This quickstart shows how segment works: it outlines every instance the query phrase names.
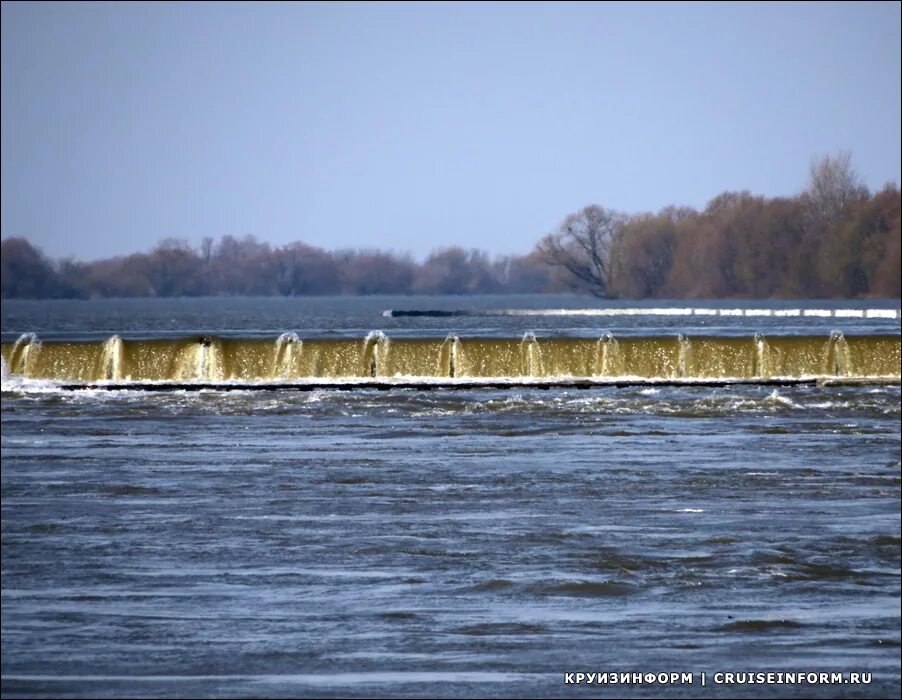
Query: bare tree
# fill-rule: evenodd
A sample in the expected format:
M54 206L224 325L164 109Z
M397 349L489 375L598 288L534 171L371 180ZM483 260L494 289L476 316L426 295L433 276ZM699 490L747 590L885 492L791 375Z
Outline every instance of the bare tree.
M833 156L827 155L817 160L813 160L810 167L809 183L806 192L809 204L809 216L815 221L831 225L839 220L848 204L865 199L869 196L869 192L851 165L851 152L843 151Z
M25 238L14 237L3 240L0 246L0 292L1 297L45 298L52 297L56 283L56 274L51 263L42 252L33 246Z
M583 289L598 297L609 298L612 245L620 234L627 220L624 214L595 205L590 205L578 212L568 215L558 228L540 241L537 247L547 265L562 267L570 273L575 287Z

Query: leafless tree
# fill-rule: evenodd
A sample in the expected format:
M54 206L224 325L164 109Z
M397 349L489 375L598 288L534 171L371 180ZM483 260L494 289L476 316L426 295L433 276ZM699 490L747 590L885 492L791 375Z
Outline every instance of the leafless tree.
M806 192L809 205L809 215L812 220L825 224L831 224L840 220L845 209L850 203L866 199L870 194L851 164L851 152L843 151L833 156L827 155L817 160L813 160L810 167L809 182Z
M590 205L578 212L568 215L558 228L540 241L537 247L547 265L563 267L572 276L575 287L583 289L598 297L606 298L610 297L611 248L628 219L624 214L595 205Z

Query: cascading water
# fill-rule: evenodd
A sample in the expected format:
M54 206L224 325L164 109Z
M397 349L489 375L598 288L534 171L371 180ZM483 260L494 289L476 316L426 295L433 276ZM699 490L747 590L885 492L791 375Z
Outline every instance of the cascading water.
M79 382L264 382L268 380L402 380L459 379L469 381L501 379L509 382L524 378L548 380L724 381L815 380L819 378L882 378L899 381L900 338L892 335L845 336L841 333L825 336L711 337L661 336L616 338L609 332L598 338L538 338L531 331L520 338L391 338L376 330L362 339L340 338L302 340L293 332L274 339L201 337L169 339L125 340L115 335L104 341L39 341L32 333L2 344L2 356L8 374L32 378Z
M678 337L677 341L679 346L677 368L677 377L682 378L689 376L688 365L692 348L690 340L686 335L681 333Z
M521 339L520 348L522 374L526 376L539 377L544 375L542 359L542 352L537 342L535 334L531 331L526 331Z
M444 375L452 378L457 376L457 370L458 360L457 361L458 337L450 333L442 344L440 359L440 365Z
M389 339L383 331L372 331L364 338L364 343L362 357L365 373L373 379L378 375L380 355L387 355Z
M273 378L288 378L294 375L297 361L303 351L303 343L295 332L286 332L278 337L275 344L271 374Z
M30 355L34 355L40 348L41 343L35 333L26 333L21 335L14 343L10 356L9 371L14 374L29 375L29 370L28 359Z
M104 342L101 355L100 368L98 374L105 380L117 381L123 379L122 370L123 342L120 336L114 335Z
M849 376L851 373L851 367L849 347L844 335L841 331L835 330L831 332L831 334L826 354L827 356L827 372L839 376Z
M222 381L225 377L222 348L219 339L209 336L202 336L179 348L173 363L172 373L175 379L193 381Z
M768 348L765 336L761 333L756 333L754 337L754 353L753 376L761 378L770 376L768 364Z
M224 371L221 344L215 339L206 336L199 342L198 372L199 378L215 381L224 379Z
M623 360L619 343L610 331L603 334L597 342L596 374L603 377L620 376L624 375Z

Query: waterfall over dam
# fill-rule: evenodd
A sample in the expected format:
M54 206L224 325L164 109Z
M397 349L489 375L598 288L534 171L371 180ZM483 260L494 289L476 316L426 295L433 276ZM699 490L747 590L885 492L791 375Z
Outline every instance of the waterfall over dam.
M511 383L752 382L838 380L871 380L900 383L900 337L896 335L846 336L836 330L831 335L727 337L673 335L618 338L608 332L596 338L537 337L529 332L518 338L457 337L419 338L392 338L378 331L359 339L300 338L296 333L284 333L276 338L237 338L206 335L171 339L127 340L115 335L103 341L43 341L32 333L2 344L3 375L87 385L158 384L169 386L217 384L321 384L340 383L465 384L497 382Z

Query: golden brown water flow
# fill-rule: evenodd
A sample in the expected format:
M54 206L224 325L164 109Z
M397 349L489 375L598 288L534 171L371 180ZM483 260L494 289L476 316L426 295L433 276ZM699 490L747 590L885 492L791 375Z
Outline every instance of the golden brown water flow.
M301 339L291 332L276 339L219 338L210 336L132 341L115 336L101 342L42 341L30 334L2 346L2 357L8 372L32 378L73 381L263 381L303 379L378 378L567 378L726 379L842 377L900 378L900 336L845 337L836 331L830 336L729 338L713 337L665 337L615 338L608 333L600 338L536 338L530 333L519 339L456 338L394 339L377 332L362 339Z
M451 377L451 363L450 346L452 341L432 339L386 339L380 344L377 362L377 376L388 377L420 376L429 377Z

